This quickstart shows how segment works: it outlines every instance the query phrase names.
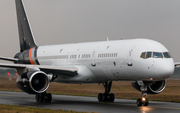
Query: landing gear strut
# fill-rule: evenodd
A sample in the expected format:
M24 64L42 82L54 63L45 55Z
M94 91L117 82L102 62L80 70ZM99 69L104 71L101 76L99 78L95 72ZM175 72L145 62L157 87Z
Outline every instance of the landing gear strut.
M52 101L52 97L51 93L49 93L43 92L45 93L36 94L35 98L37 102L51 102Z
M140 89L142 93L142 94L141 98L138 98L136 103L138 107L139 106L143 106L141 105L145 106L148 106L149 102L147 98L147 92L146 94L147 88L147 86L141 86Z
M105 93L99 93L98 96L98 100L101 102L114 102L115 98L114 94L113 93L109 93L111 89L112 83L112 81L110 81L106 82L105 84L103 84L105 89Z

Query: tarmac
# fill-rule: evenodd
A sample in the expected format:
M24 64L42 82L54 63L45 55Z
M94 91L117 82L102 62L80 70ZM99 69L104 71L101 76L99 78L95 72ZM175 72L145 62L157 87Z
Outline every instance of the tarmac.
M19 92L14 92L0 91L0 104L5 104L12 105L23 106L27 107L28 106L42 108L46 108L56 110L60 109L65 110L69 110L80 111L85 112L83 111L90 112L109 113L125 113L123 112L130 113L180 113L180 103L164 102L153 101L149 101L149 106L145 106L137 107L136 102L136 100L116 99L115 98L115 102L112 103L98 102L97 97L91 97L77 96L57 95L52 95L53 100L52 101L51 103L40 103L35 101L35 95L29 95L25 93Z

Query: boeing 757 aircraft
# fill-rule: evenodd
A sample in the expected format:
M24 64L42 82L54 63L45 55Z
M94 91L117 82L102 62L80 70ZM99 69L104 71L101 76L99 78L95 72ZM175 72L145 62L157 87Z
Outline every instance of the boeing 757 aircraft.
M174 71L174 62L168 50L163 45L158 42L152 40L146 39L118 40L112 41L92 42L82 43L66 44L46 46L38 46L35 41L26 14L22 0L15 0L16 4L18 27L19 32L20 50L14 57L15 58L0 57L1 60L5 60L7 61L14 62L14 64L9 63L0 63L1 67L15 68L20 76L16 79L16 84L18 88L27 93L36 95L35 98L37 102L51 102L52 98L51 94L46 92L51 82L83 84L84 83L92 83L103 84L105 89L103 93L99 93L98 98L99 102L114 102L116 96L111 92L112 81L133 81L132 84L133 87L142 93L141 97L137 101L137 106L148 106L149 103L147 97L148 94L157 94L163 91L166 85L166 79L172 75Z

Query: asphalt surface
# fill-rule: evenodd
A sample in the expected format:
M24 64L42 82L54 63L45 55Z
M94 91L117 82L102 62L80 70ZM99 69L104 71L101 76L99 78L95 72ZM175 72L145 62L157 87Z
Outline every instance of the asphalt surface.
M29 95L25 93L15 92L10 92L0 91L0 104L16 105L21 106L29 106L41 108L47 108L56 110L61 109L65 110L84 111L91 112L110 113L125 113L123 112L130 113L180 113L180 103L163 102L151 101L150 102L149 106L145 107L146 106L138 107L136 105L136 100L116 99L114 103L108 103L98 102L96 97L90 97L76 96L56 95L52 95L53 99L54 100L50 103L37 103L35 100L35 96L33 95Z

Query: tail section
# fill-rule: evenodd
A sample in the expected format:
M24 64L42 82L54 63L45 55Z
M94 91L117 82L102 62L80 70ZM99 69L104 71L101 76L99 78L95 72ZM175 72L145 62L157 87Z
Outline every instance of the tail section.
M23 51L37 46L34 40L33 35L31 31L31 28L29 24L28 19L26 15L25 8L24 8L22 0L15 0L16 4L17 17L18 25L19 37L20 45L20 49L22 53Z

